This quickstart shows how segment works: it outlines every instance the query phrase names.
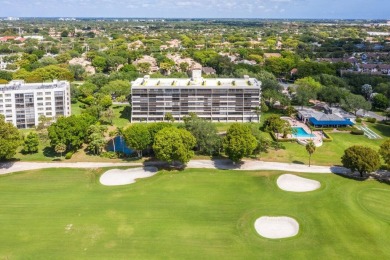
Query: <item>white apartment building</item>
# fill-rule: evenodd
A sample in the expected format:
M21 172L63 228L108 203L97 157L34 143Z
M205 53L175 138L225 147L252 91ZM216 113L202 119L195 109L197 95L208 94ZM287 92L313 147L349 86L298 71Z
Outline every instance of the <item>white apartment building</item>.
M233 78L202 78L200 70L194 70L191 79L153 78L146 76L143 78L139 78L132 83L132 109L131 122L154 122L163 121L166 114L170 112L176 121L182 121L184 116L192 112L198 115L198 117L215 122L258 122L259 118L254 109L259 106L261 93L261 82L253 78L248 77L232 79Z
M22 80L14 80L6 84L0 84L0 114L4 115L6 121L12 123L19 128L31 128L35 126L39 123L39 117L43 115L54 119L60 116L71 116L70 97L70 85L68 81L59 81L55 80L49 83L26 83Z

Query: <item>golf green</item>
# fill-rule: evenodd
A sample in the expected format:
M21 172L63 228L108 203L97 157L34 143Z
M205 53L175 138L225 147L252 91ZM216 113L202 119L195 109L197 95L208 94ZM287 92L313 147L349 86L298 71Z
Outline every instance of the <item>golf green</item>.
M148 179L141 179L132 185L107 187L98 182L103 170L61 169L45 169L0 176L0 259L200 259L308 259L338 258L379 259L390 258L389 236L390 232L390 210L388 204L390 197L390 186L374 181L359 182L331 174L296 174L321 182L321 189L303 193L285 192L277 187L276 180L283 172L257 171L232 171L191 169L178 172L163 171ZM254 221L261 216L287 216L296 219L301 227L296 237L275 240L263 238L255 232Z

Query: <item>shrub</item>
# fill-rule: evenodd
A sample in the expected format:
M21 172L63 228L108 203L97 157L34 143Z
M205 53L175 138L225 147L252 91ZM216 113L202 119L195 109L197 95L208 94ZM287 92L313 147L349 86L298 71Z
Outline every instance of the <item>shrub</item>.
M66 153L65 158L66 159L71 159L74 153L75 152L69 151L71 152Z
M356 120L354 120L358 123L361 123L362 121L362 119L360 118L356 118Z
M101 155L100 156L104 158L114 159L118 158L118 154L112 151L108 151L110 152L105 152L101 153Z
M376 123L376 118L367 118L367 122L372 123Z
M350 133L354 135L364 135L364 131L363 130L355 129L350 132Z
M325 137L324 139L323 137L323 142L329 142L333 141L333 139L330 135L329 133L325 132L323 132L323 133Z

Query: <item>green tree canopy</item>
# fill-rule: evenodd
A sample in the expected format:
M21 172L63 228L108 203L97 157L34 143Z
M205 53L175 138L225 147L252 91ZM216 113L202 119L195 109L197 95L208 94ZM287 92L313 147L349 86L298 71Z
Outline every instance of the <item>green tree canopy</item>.
M196 139L196 149L199 153L207 155L212 155L218 153L221 147L221 139L218 134L217 129L215 125L209 121L199 118L196 114L192 114L189 116L184 118L185 127Z
M151 136L149 132L148 127L146 124L134 124L124 130L123 133L126 143L128 146L137 151L138 155L138 157L142 157L142 151L148 148L148 146L152 144L152 141Z
M83 143L88 133L87 131L88 127L96 122L95 118L87 114L83 114L79 115L73 115L69 117L60 117L57 122L52 124L48 129L48 133L50 140L52 148L53 147L60 143L65 144L68 150L77 150Z
M153 148L155 154L157 159L171 163L177 161L186 164L193 157L194 153L192 150L196 143L196 139L191 133L184 129L180 129L174 127L164 128L157 133L155 137Z
M386 164L390 166L390 139L388 139L383 143L381 144L379 152Z
M103 93L108 94L119 97L120 96L129 96L131 91L131 86L129 81L121 80L113 80L115 81L111 81L107 84L102 87L100 91Z
M35 132L30 132L26 137L25 141L24 139L23 152L26 153L36 153L38 152L39 140L38 134Z
M343 166L349 169L353 172L357 170L362 178L364 174L369 173L378 170L381 164L379 153L374 150L368 147L357 145L355 145L348 148L344 151L344 155L341 157Z
M228 156L233 162L239 162L243 157L251 155L257 146L257 142L256 138L252 134L250 128L246 125L235 123L230 126L225 137L223 141L223 145L225 152Z
M384 95L380 93L377 94L376 93L372 99L372 106L377 109L382 110L386 110L390 105L389 99Z
M21 137L18 130L13 124L9 122L5 122L4 117L3 115L0 115L0 161L7 160L11 159L15 154L17 149L21 143Z
M342 99L342 104L347 110L352 111L356 116L357 111L361 109L366 110L370 110L371 108L371 103L367 101L366 100L363 96L350 93L351 94L346 95L344 99Z

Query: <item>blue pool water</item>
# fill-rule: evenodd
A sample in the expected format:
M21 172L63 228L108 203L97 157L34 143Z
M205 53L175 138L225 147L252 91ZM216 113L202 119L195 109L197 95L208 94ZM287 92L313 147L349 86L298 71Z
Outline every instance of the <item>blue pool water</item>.
M308 133L301 127L294 127L292 128L296 130L296 133L292 135L294 136L292 137L299 138L308 138L315 137L315 135L313 134Z
M133 153L133 150L127 147L127 146L123 137L122 136L118 136L114 138L115 146L115 151L117 152L121 152L127 155L129 155ZM110 141L108 147L108 151L114 151L114 147L112 141Z

